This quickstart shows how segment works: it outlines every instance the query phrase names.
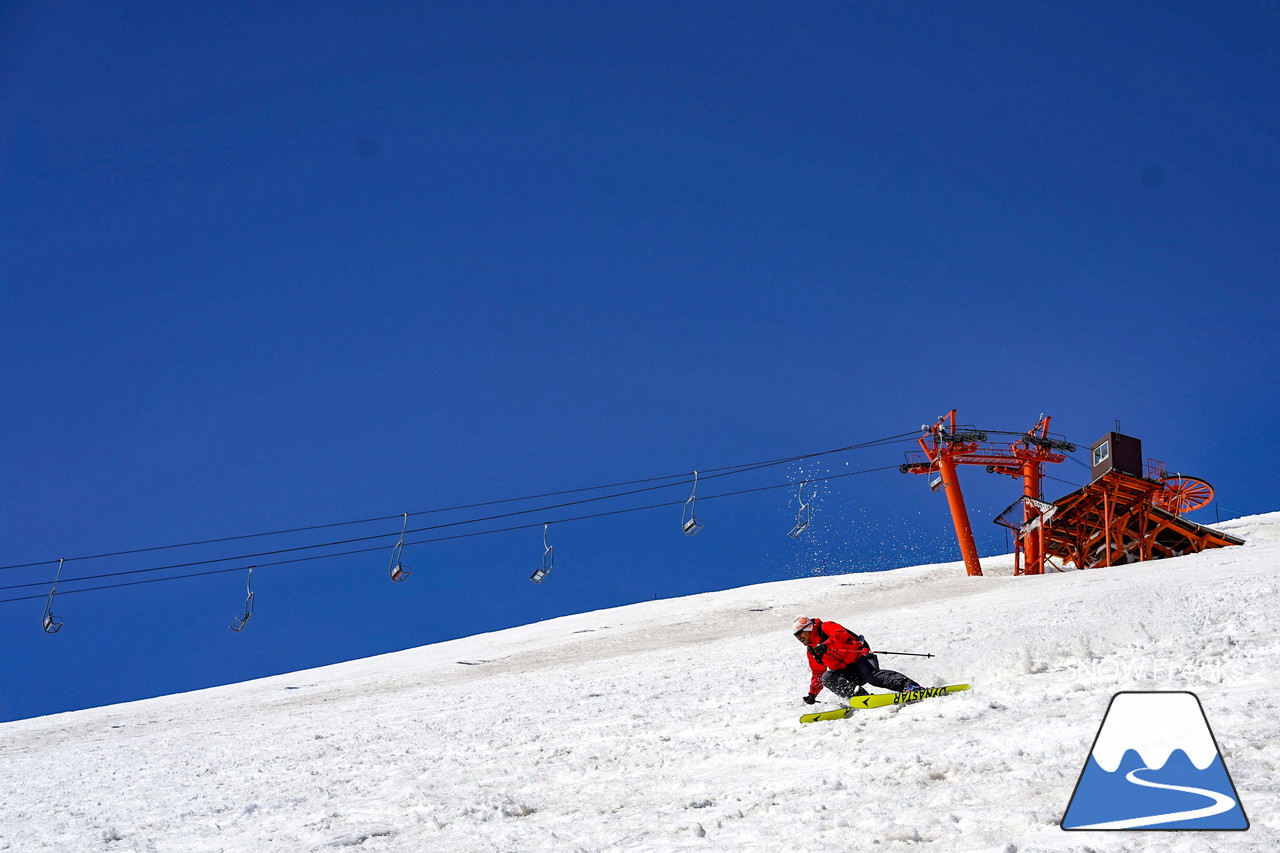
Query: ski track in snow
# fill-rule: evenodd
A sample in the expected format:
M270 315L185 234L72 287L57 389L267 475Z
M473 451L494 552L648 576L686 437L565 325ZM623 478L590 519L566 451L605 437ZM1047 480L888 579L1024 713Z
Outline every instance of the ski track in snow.
M1159 833L1161 850L1247 850L1280 848L1280 715L1270 677L1280 669L1279 512L1216 525L1248 539L1245 546L1113 569L1013 579L1008 557L983 560L988 577L967 578L960 562L871 574L808 578L583 614L360 661L181 695L0 725L0 851L461 851L798 851L813 850L1062 851L1146 849L1152 834L1065 833L1058 827L1112 694L1121 690L1192 690L1201 699L1252 826L1248 833ZM931 651L939 657L881 659L926 684L972 683L972 691L829 723L799 725L809 670L787 627L798 613L833 619L867 635L876 648Z

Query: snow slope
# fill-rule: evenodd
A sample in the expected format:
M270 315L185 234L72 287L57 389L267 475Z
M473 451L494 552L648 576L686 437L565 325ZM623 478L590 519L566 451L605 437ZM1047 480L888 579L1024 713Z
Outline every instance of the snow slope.
M1242 834L1163 833L1154 838L1166 850L1272 850L1280 846L1280 716L1273 677L1280 670L1279 513L1219 524L1248 544L1177 559L1103 570L1014 578L1008 559L986 560L987 578L967 578L958 563L869 574L795 580L584 614L346 664L193 693L0 725L0 851L469 851L1140 850L1151 834L1063 832L1058 826L1111 697L1116 690L1183 689L1198 693L1253 827ZM878 649L933 650L936 659L884 658L881 662L926 683L973 682L973 691L910 706L863 713L849 721L800 726L809 671L788 624L799 613L833 619L866 634Z

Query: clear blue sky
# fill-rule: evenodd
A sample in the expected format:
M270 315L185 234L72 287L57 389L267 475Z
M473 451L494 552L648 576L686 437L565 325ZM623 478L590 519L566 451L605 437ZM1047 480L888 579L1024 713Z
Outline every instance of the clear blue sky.
M0 344L4 400L0 564L8 565L379 516L810 453L910 431L956 406L963 421L992 429L1025 429L1047 412L1057 430L1085 446L1119 420L1150 455L1214 483L1221 504L1236 513L1279 510L1269 458L1277 419L1277 271L1280 267L1280 14L1276 2L1229 4L544 3L182 4L12 3L0 5ZM556 571L539 587L526 580L542 559L541 528L407 548L412 579L393 586L385 574L398 523L65 565L72 578L378 533L383 552L255 571L256 616L239 635L226 629L244 602L244 572L57 597L58 635L41 631L42 599L0 605L0 720L86 707L294 670L589 609L801 575L958 558L943 499L918 478L887 471L826 483L810 535L790 540L796 497L787 489L699 504L704 531L683 537L677 507L552 527ZM705 494L900 463L904 446L855 451L703 484ZM1016 483L974 470L963 475L983 553L1003 552L1003 535L988 519L1017 496ZM54 564L0 571L0 586L51 582ZM688 497L685 485L599 507ZM1049 473L1079 484L1086 472L1071 462ZM594 506L520 516L534 524Z

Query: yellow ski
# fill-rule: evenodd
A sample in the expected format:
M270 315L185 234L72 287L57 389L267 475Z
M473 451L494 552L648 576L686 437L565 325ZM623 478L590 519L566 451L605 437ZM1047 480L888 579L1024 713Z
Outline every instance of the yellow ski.
M970 689L969 684L958 684L897 693L860 695L849 699L849 706L835 710L803 715L800 719L801 724L821 721L843 719L850 716L857 710L905 704Z

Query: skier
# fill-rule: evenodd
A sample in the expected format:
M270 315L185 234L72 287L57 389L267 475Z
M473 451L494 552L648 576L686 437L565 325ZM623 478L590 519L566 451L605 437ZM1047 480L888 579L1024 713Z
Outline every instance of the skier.
M919 684L901 673L880 668L878 660L862 636L849 631L837 623L799 615L793 623L794 636L807 647L808 662L812 673L809 693L802 700L808 704L814 704L818 693L825 687L846 701L854 695L867 695L863 685L869 684L896 692L902 692L922 689Z

